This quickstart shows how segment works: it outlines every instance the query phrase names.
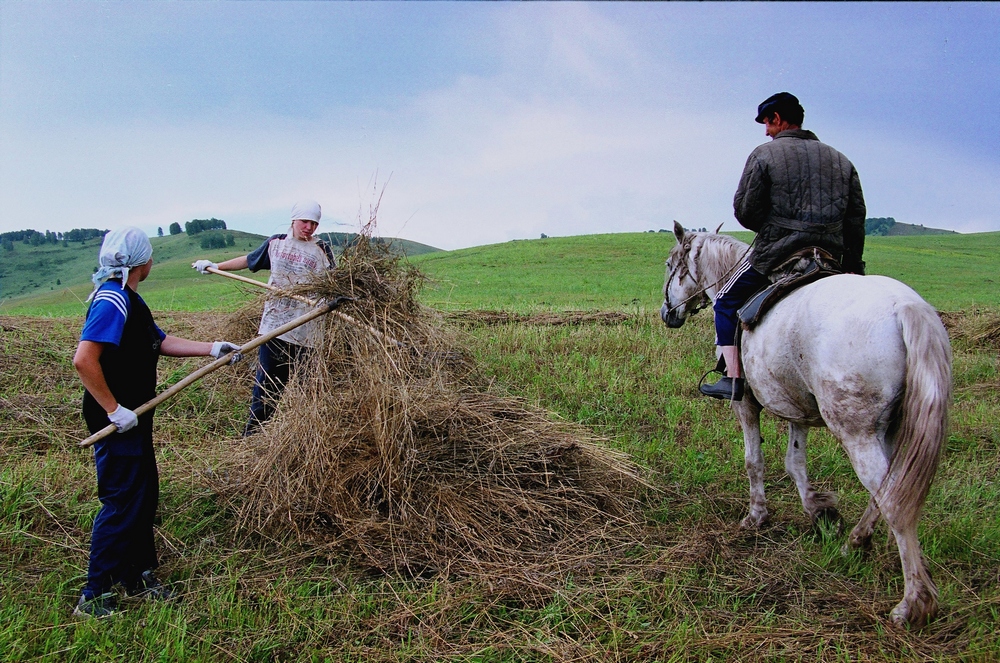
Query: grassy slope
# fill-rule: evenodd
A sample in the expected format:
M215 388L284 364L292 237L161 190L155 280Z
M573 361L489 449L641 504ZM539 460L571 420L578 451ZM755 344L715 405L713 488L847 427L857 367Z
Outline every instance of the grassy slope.
M16 242L14 252L0 251L0 314L76 316L86 311L83 301L93 288L89 278L96 266L101 241L93 238L82 245L78 242L65 247L54 245L35 247ZM226 231L235 235L235 246L224 249L201 249L201 235L190 237L185 234L151 238L154 251L154 270L141 289L142 295L153 309L183 311L225 309L230 310L241 305L246 299L240 287L217 277L201 277L190 269L190 263L199 258L210 258L217 262L244 254L259 246L265 236L237 231ZM391 239L394 247L398 246L410 256L440 251L433 247L405 240ZM266 281L266 272L255 277Z
M4 254L3 298L0 302L0 313L11 314L75 316L86 312L83 302L93 288L90 278L96 264L101 241L94 239L83 245L32 247L17 243L14 254ZM197 258L209 258L219 261L245 254L260 245L264 238L258 235L231 230L235 237L235 245L222 250L200 248L200 236L177 235L151 238L154 251L154 270L141 289L144 298L156 310L204 310L215 307L231 308L240 304L244 299L235 288L217 277L200 277L189 265ZM26 288L34 293L26 296L15 296ZM31 285L41 283L40 291ZM55 285L57 277L63 283L59 286ZM8 292L16 295L8 300ZM17 262L6 263L9 258Z
M389 242L393 250L408 256L414 256L441 251L441 249L417 242L398 238L386 238ZM357 237L358 233L334 232L322 232L319 236L329 241L335 246L340 246L347 242L353 241Z
M658 308L662 300L663 262L675 242L672 233L629 233L519 241L417 257L412 261L432 279L424 298L431 305L446 309L486 308L491 309L601 309ZM982 305L1000 307L1000 292L995 282L1000 272L1000 232L979 234L867 238L865 255L869 273L892 276L908 284L939 309L950 310ZM750 241L752 233L735 233L741 240Z
M927 235L954 234L958 234L954 231L945 229L930 228L919 225L897 222L889 229L888 236L904 236Z

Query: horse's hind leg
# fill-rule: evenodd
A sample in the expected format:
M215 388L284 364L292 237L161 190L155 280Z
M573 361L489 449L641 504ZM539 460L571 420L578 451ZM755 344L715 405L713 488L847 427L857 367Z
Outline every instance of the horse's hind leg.
M806 446L809 427L790 422L788 446L785 459L785 471L794 479L804 509L815 527L821 520L827 520L831 522L840 522L840 516L837 510L837 496L833 493L815 491L808 480L806 464Z
M883 505L883 513L895 536L903 568L904 582L904 597L893 609L890 614L892 621L899 625L908 624L915 628L921 628L936 615L938 603L938 593L923 557L917 535L917 521L902 523L896 522L890 506Z
M733 408L741 425L743 431L745 448L745 464L750 484L750 513L741 521L740 528L751 529L756 528L766 523L769 518L766 503L764 488L764 476L765 466L761 447L762 443L760 432L760 407L751 402L751 398L746 398L733 403Z
M937 590L922 555L917 535L917 516L904 517L896 504L887 499L875 498L875 509L871 504L855 530L859 530L868 520L872 528L880 510L893 534L897 543L904 579L904 597L893 609L889 616L895 624L907 624L919 629L937 613ZM873 437L842 438L843 445L861 482L873 496L877 496L888 471L889 461L878 439Z
M878 504L872 496L863 515L848 537L848 541L844 546L842 552L846 554L853 550L870 550L875 526L881 514Z

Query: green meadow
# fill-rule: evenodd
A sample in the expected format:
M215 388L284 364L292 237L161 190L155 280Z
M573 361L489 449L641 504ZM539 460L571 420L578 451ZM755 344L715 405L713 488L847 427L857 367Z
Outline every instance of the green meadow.
M626 233L515 241L454 251L441 251L413 256L409 260L429 278L422 297L426 304L444 311L483 309L516 311L563 310L651 310L661 305L664 262L674 242L673 233ZM934 235L866 238L867 273L889 275L908 284L941 311L1000 306L1000 258L1000 232L963 235ZM153 239L155 267L140 291L155 311L235 310L249 298L248 287L216 276L200 276L189 267L192 261L206 256L218 262L245 253L264 238L237 232L237 246L223 250L202 250L196 237L181 235ZM82 302L90 292L89 276L99 248L93 239L90 247L74 247L73 258L65 263L77 270L60 280L73 285L0 300L0 315L82 316L86 309ZM60 278L41 269L34 278ZM750 242L752 233L732 233L741 240ZM90 253L87 263L81 253L84 248Z
M628 310L658 308L661 302L665 260L675 241L671 232L596 235L513 242L417 257L413 262L432 279L425 292L426 303L445 310L476 308L513 310L568 309ZM907 283L939 310L956 310L979 306L1000 307L1000 232L965 235L934 235L899 237L867 237L865 255L868 273L891 276ZM732 233L745 242L752 241L752 232Z
M714 364L710 314L701 313L680 329L669 330L658 320L664 261L674 241L670 233L636 233L519 241L410 258L427 277L422 301L441 311L493 390L527 399L563 419L581 423L649 470L652 487L642 498L643 539L593 574L568 574L545 595L497 598L488 583L444 574L416 578L373 572L350 559L293 541L269 539L238 532L230 506L216 497L204 477L231 450L246 415L251 372L245 363L217 372L156 411L161 503L157 535L162 577L174 583L182 598L170 604L131 602L124 612L106 621L80 621L69 616L85 578L90 528L98 508L91 455L74 445L84 434L78 411L81 389L71 364L91 267L74 287L5 300L0 309L0 647L0 659L15 661L457 661L467 662L576 661L1000 661L1000 427L1000 292L1000 233L867 238L868 272L901 278L942 311L952 337L955 391L950 434L920 525L923 550L941 593L939 617L921 632L892 628L886 617L903 592L898 556L883 524L869 553L840 554L846 534L813 529L782 466L786 427L765 416L766 487L772 523L756 533L737 528L749 502L740 429L728 407L697 395L698 378ZM251 299L247 287L192 272L190 247L156 245L154 272L140 289L165 331L194 335ZM809 473L817 490L836 491L847 529L861 516L868 498L836 440L821 429L810 435ZM161 389L176 382L202 362L167 358L160 362ZM594 322L526 315L581 310L626 314ZM524 313L517 321L496 323L456 314L485 310Z

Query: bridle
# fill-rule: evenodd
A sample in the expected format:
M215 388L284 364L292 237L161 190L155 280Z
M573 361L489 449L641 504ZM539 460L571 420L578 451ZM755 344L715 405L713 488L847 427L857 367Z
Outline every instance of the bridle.
M697 280L692 276L689 264L690 245L684 253L684 258L680 263L677 268L670 271L667 281L664 287L664 299L665 303L669 303L669 296L670 286L675 276L678 276L678 282L682 281L686 278L690 279L697 285ZM692 309L691 314L701 310L709 305L709 299L706 293L708 288L699 290L676 305L668 308L668 315L681 308L692 300L700 297L701 301ZM669 268L669 259L667 263Z
M701 301L692 309L691 315L707 307L711 302L707 294L707 290L714 288L727 281L735 269L740 265L755 243L756 235L753 240L737 261L715 282L699 290L676 305L667 308L668 315L683 307L692 300L701 297ZM688 265L691 248L690 243L683 253L685 258L677 270L671 270L670 274L664 287L664 303L669 304L669 288L675 274L683 271L678 281L686 277L697 283L697 279L692 276ZM669 259L666 264L669 266Z

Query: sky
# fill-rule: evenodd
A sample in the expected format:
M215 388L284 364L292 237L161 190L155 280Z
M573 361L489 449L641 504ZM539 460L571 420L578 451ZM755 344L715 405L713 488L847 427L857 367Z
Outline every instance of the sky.
M529 238L670 228L674 219L689 227L739 229L732 212L733 195L748 152L768 139L754 119L759 102L779 90L795 93L806 109L804 126L848 156L859 171L870 216L966 232L1000 231L1000 3L686 3L260 2L0 2L0 231L137 225L150 232L196 218L223 218L231 228L266 234L285 231L293 202L308 197L322 203L321 231L355 231L378 203L378 233L451 249Z

